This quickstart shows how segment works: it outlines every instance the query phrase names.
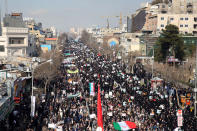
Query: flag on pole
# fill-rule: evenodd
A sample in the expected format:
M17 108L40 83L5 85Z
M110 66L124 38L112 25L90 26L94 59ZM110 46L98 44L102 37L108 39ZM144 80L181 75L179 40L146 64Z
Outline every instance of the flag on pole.
M103 131L103 124L102 111L101 101L100 94L100 84L98 84L98 92L97 105L97 121L98 127L101 127Z
M115 130L127 131L133 129L137 128L136 127L136 124L133 122L128 121L125 121L121 122L113 122L113 127L114 125Z
M95 83L89 83L90 92L90 96L94 96L95 94Z

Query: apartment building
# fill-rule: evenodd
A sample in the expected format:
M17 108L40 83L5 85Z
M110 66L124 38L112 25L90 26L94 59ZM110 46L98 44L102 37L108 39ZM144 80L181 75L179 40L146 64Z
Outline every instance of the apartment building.
M186 13L193 14L197 14L197 9L196 11L197 5L197 0L172 0L171 7L171 12L172 12L176 14L188 14Z
M188 33L192 34L197 35L197 14L157 14L157 31L160 32L161 32L161 30L165 28L165 26L170 24L177 25L175 26L179 27L179 29L180 33L184 34L188 34Z
M32 52L27 48L31 45L29 45L28 42L29 35L28 28L25 27L25 23L23 22L22 13L13 13L11 14L7 14L3 19L2 32L2 36L0 36L0 57L6 57L23 56L21 57L29 56L29 54L27 54Z

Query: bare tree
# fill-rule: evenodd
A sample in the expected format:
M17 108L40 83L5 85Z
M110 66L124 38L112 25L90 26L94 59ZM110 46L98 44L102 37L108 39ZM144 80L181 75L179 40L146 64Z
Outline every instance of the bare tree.
M44 88L46 93L46 88L48 84L51 80L57 76L58 76L58 70L60 66L63 59L61 52L57 50L57 47L60 45L58 44L55 50L49 51L51 52L46 52L41 54L41 58L45 58L43 59L47 60L51 59L52 61L53 62L48 62L40 65L35 68L34 73L34 77L37 79L43 80L44 82ZM64 40L66 40L63 37L61 38ZM61 42L60 40L59 42Z

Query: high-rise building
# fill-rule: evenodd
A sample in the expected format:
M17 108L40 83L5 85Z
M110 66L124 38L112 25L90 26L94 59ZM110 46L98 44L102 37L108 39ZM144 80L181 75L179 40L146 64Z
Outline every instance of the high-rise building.
M6 27L23 27L24 29L25 25L25 21L24 23L22 13L13 13L11 14L6 14L4 18L3 19L3 26Z
M53 33L53 37L57 37L57 29L54 27L52 27L50 28Z
M142 8L138 10L137 10L135 14L132 15L132 33L137 32L141 32L141 30L142 30L144 26L146 21L146 17L147 13L146 12L146 8Z
M25 27L25 24L22 17L22 13L13 13L9 15L7 15L3 18L2 35L0 38L1 39L0 44L0 56L7 57L12 56L27 56L27 50L29 45L28 44L28 28Z
M132 32L132 19L129 15L127 18L127 32L130 33Z

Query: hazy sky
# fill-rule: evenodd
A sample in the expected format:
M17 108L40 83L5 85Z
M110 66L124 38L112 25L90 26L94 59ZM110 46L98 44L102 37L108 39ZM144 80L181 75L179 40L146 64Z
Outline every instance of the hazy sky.
M34 18L37 22L42 22L44 27L46 27L55 26L58 30L63 31L68 31L70 27L89 27L93 25L107 26L106 25L106 19L102 18L102 16L116 16L120 14L121 11L123 15L128 15L132 13L141 6L141 3L149 2L152 0L8 0L8 12L22 12L24 15L24 17L30 17ZM111 25L114 26L118 26L118 18L110 18L109 20ZM0 0L1 4L2 12L4 12L5 8L5 0Z

